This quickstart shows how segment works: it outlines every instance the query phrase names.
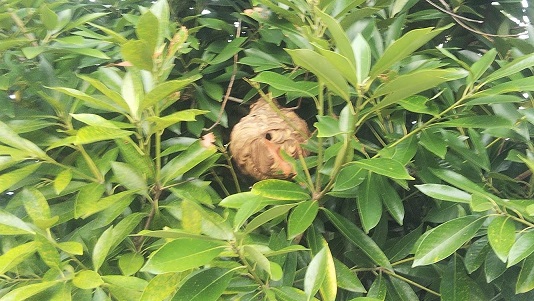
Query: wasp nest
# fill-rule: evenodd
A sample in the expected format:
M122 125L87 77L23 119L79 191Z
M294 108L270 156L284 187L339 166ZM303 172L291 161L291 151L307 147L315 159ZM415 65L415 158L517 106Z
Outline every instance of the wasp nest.
M241 172L252 177L257 180L272 178L286 179L294 176L295 172L291 164L284 160L282 151L294 158L298 158L299 153L304 156L308 153L300 147L310 136L306 122L290 109L280 107L274 99L271 104L261 98L252 105L249 114L241 119L233 128L230 139L230 148L233 158Z

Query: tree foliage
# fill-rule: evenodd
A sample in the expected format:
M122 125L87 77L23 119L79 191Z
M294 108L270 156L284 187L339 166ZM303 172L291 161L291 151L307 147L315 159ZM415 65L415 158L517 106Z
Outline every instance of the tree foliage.
M414 1L410 0L334 1L330 0L182 1L100 0L83 2L22 0L0 2L0 120L0 300L353 300L529 300L533 298L534 234L534 146L531 141L534 121L534 40L528 18L534 15L527 1ZM245 113L247 104L261 97L291 106L306 120L314 134L304 146L310 153L309 157L286 158L297 174L291 180L269 179L253 183L235 171L227 148L230 129Z

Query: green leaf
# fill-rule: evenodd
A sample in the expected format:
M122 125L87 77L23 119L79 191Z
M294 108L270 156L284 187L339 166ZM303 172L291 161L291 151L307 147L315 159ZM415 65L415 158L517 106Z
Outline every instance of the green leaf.
M200 163L216 153L217 150L215 146L211 144L207 145L202 141L196 141L184 152L170 161L162 168L161 172L161 176L164 180L162 184L164 185L170 181L182 175L196 166Z
M486 217L473 216L471 215L454 219L444 223L425 233L419 240L414 248L415 252L413 267L431 264L435 263L451 255L474 236L484 222Z
M46 220L50 218L50 208L46 199L40 191L32 187L27 188L23 188L23 190L17 194L17 198L21 197L25 209L28 214L36 224L39 224L39 220L40 221ZM49 228L52 225L48 225Z
M229 285L233 275L234 271L216 268L212 268L199 271L184 281L174 296L172 300L177 301L187 300L190 301L217 301Z
M306 201L301 203L294 208L289 216L288 223L288 239L291 239L304 232L311 224L315 218L317 214L319 209L319 205L317 201Z
M203 115L210 112L205 110L191 109L186 109L167 115L163 117L159 117L153 116L146 118L146 120L152 122L153 126L151 128L151 133L154 133L162 131L168 127L174 124L185 121L195 121L197 115Z
M53 11L45 4L42 4L39 10L40 14L40 19L41 21L45 26L48 31L51 31L55 29L58 24L58 15Z
M83 289L93 289L98 287L104 284L104 282L101 277L97 272L90 270L83 270L78 273L75 276L72 280L72 284L77 287Z
M48 158L45 152L35 144L29 140L25 139L21 137L15 132L6 124L0 121L0 140L4 144L11 146L32 155L32 157L44 159ZM0 181L1 184L5 181Z
M258 82L265 83L276 89L285 92L283 93L292 92L297 93L304 96L313 97L318 93L316 84L313 89L302 89L306 86L302 85L303 82L295 82L288 76L273 72L265 71L260 73L255 77L250 80Z
M57 174L56 178L54 180L53 184L54 190L58 196L68 185L69 185L72 179L72 171L69 169L65 169Z
M433 153L440 158L444 160L447 150L447 144L435 130L436 129L428 129L422 131L419 142L424 148Z
M167 81L158 85L148 92L144 97L141 103L140 108L142 110L152 106L172 94L184 88L190 84L198 80L203 76L199 74L182 79L174 80Z
M143 256L138 253L125 253L120 256L118 261L118 265L123 275L128 276L132 275L139 271L144 264L144 260Z
M3 275L14 267L23 262L30 256L37 251L37 242L27 242L27 243L19 245L8 250L3 253L0 257L0 275Z
M350 84L354 87L358 87L358 82L356 70L353 66L349 59L342 55L336 52L317 47L317 49L321 55L323 55Z
M354 52L355 62L356 76L358 84L363 84L367 79L371 66L371 50L369 45L367 41L360 32L352 42L352 47Z
M287 49L286 50L292 58L296 64L312 72L321 80L322 80L331 91L346 100L349 100L349 87L346 81L341 74L341 72L336 68L323 56L309 49L295 49L291 50Z
M10 172L6 173L0 175L0 193L4 192L11 187L27 177L33 173L40 167L41 163L37 163L28 165Z
M277 273L280 271L280 267L272 262L269 261L265 255L260 252L256 246L252 245L245 245L243 248L244 254L247 259L250 263L254 265L260 270L262 270L268 274L272 280L277 281L281 279L281 273ZM274 270L270 268L275 267ZM274 266L278 266L277 268Z
M57 251L56 244L49 241L49 238L42 235L36 235L35 240L38 244L38 252L40 257L47 266L53 269L60 269L60 265L61 261L59 252Z
M398 261L404 258L410 254L413 247L421 235L422 229L421 225L399 239L395 241L395 242L391 247L386 250L386 254L392 263L393 262Z
M517 239L511 248L508 255L508 262L507 267L511 267L532 254L534 251L534 231L527 231Z
M520 270L516 285L515 293L518 294L525 293L534 290L534 256L528 256L523 263Z
M11 291L0 298L0 301L22 301L27 299L43 291L56 285L61 282L55 281L47 281L39 283L30 284L19 287Z
M92 198L87 198L83 195L81 190L76 200L75 215L76 218L86 218L91 215L104 210L117 203L125 200L129 199L129 202L133 201L134 195L135 191L124 191L107 196L109 197L100 198L101 194L96 196L96 200ZM85 194L89 194L93 192L89 190L83 190Z
M50 89L57 91L84 101L90 106L92 106L113 112L118 112L120 113L125 111L119 107L118 107L107 102L106 100L97 98L75 89L62 87L50 87Z
M93 249L92 255L93 267L95 272L99 270L111 250L112 244L114 243L113 236L113 226L111 226L104 231L98 239Z
M414 185L416 188L426 195L436 199L441 200L462 203L470 204L472 199L470 194L466 192L453 187L448 185L438 184L423 184L419 185Z
M282 203L278 200L271 199L263 196L258 195L249 191L247 192L243 192L230 195L223 199L218 205L224 207L238 209L245 205L247 203L262 203L263 206L276 204Z
M118 106L124 110L127 111L129 108L127 103L126 102L118 92L114 91L109 88L102 82L96 79L87 76L81 75L77 76L90 84L103 94L109 98L111 100Z
M384 176L395 179L402 179L413 180L414 178L409 175L406 169L402 164L395 160L386 158L372 158L368 159L363 159L356 161L348 163L359 167Z
M337 283L339 287L345 290L358 293L365 293L366 289L365 288L357 276L355 271L354 272L339 260L334 258L334 260L336 275Z
M447 127L451 127L474 128L512 128L514 125L512 121L503 117L497 116L470 116L468 117L462 117L443 122L436 123L432 126Z
M144 290L142 295L139 301L160 301L164 300L168 297L173 293L174 293L179 284L182 279L182 273L167 273L165 274L159 274L152 278Z
M67 241L65 242L61 242L57 244L57 247L63 251L70 254L77 255L83 255L83 247L81 243L73 241Z
M105 127L97 126L85 126L78 130L76 134L76 138L74 142L75 145L80 145L92 143L100 141L118 139L125 138L133 134L133 132Z
M380 185L379 178L371 173L368 173L367 178L363 182L358 189L358 195L356 201L361 222L365 233L367 233L377 225L382 215L382 204L380 196Z
M375 91L372 97L378 97L384 95L386 95L379 103L371 108L371 112L376 112L386 107L418 93L435 87L445 82L462 78L466 76L467 72L461 69L454 69L428 69L418 70L399 76L388 82L380 86Z
M337 176L334 184L333 191L343 191L347 190L352 189L360 185L367 177L368 171L358 166L351 164L346 164L340 171Z
M260 214L247 224L244 231L245 233L249 233L261 226L272 220L285 214L292 208L296 206L296 204L287 204L285 205L280 205L272 207L265 211Z
M472 65L470 69L470 73L467 79L468 84L469 83L473 83L477 81L488 69L494 61L497 54L497 52L495 49L491 49L485 53L481 58Z
M120 184L127 188L127 189L136 191L142 194L146 194L148 190L148 186L146 180L138 172L136 168L134 168L128 164L120 162L111 162L111 166L114 174Z
M136 167L143 177L145 177L148 179L152 179L154 176L154 164L149 155L143 152L132 140L128 139L116 139L115 141L120 151L122 158L129 164Z
M306 271L304 279L304 291L306 292L307 300L311 300L311 299L317 292L320 288L326 276L327 247L323 247L312 259Z
M137 67L148 71L152 71L153 67L153 51L150 44L143 40L131 40L121 46L121 53L124 59L132 64Z
M382 202L387 209L390 214L396 222L400 225L404 224L403 223L405 212L402 200L401 198L393 186L389 183L387 179L380 178L380 188L381 193L379 194L382 200Z
M247 219L257 212L265 207L265 205L260 202L248 199L247 201L240 206L239 207L234 217L233 224L234 231L238 231L241 226L245 223ZM252 192L247 194L252 194L253 196Z
M279 200L292 200L296 201L303 200L307 200L311 198L309 194L299 185L295 183L283 180L273 179L268 179L255 183L252 187L252 192L261 196Z
M27 224L22 220L16 216L4 210L0 209L0 235L12 235L31 234L35 234L34 230Z
M372 298L373 301L375 297L378 300L385 300L386 295L387 293L387 289L386 280L381 272L375 279L368 291L368 292L367 296Z
M411 301L419 299L410 285L406 281L399 279L395 277L389 277L389 283L386 282L387 288L387 295L393 300Z
M529 54L515 59L511 62L507 64L503 67L493 72L487 77L482 80L485 83L489 83L501 78L515 74L527 68L534 66L534 54Z
M447 267L444 272L441 280L440 285L441 300L446 301L467 301L471 300L470 295L469 277L466 273L464 266L459 256L453 256Z
M496 216L490 223L488 227L487 234L489 242L495 253L501 261L506 262L510 251L515 241L515 225L513 221L509 217L501 216Z
M353 50L350 42L346 34L341 26L337 20L315 7L315 12L318 17L325 23L328 30L335 43L335 45L339 51L340 55L348 59L349 64L353 66L352 67L356 66Z
M396 64L424 45L433 38L450 26L438 29L428 28L415 29L408 32L389 46L374 65L370 72L370 77L374 78L395 64Z
M318 130L317 137L332 137L342 133L342 132L339 126L339 121L330 116L317 116L318 122L315 122L314 125L317 129Z
M323 249L326 250L326 256L325 277L321 286L319 290L321 296L323 300L328 301L335 301L336 299L338 285L337 283L337 279L334 260L328 245L324 239L322 240Z
M147 11L140 16L136 25L135 31L138 39L144 41L148 46L153 53L158 45L158 40L160 35L159 30L159 20L151 11Z
M344 217L338 214L325 209L323 209L328 218L341 233L344 236L354 245L361 249L372 261L378 265L388 269L392 269L391 264L386 256L377 244L359 228Z
M230 42L226 44L219 54L209 61L210 64L213 65L222 63L233 57L235 54L242 50L241 45L248 39L244 37L237 37Z
M157 274L161 274L171 272L180 272L199 267L209 263L223 251L227 247L225 243L198 238L179 238L167 243L150 255L148 260L141 271Z

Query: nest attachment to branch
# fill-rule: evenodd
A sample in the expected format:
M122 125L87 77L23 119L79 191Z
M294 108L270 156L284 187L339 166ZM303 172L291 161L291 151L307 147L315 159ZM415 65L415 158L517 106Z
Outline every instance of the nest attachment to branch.
M294 167L284 159L283 152L296 159L299 155L306 156L307 152L300 147L309 138L310 134L306 122L290 109L280 107L274 99L271 104L261 98L252 105L250 113L244 117L233 128L230 139L230 149L233 158L241 172L258 180L273 178L283 179L292 178L295 174Z

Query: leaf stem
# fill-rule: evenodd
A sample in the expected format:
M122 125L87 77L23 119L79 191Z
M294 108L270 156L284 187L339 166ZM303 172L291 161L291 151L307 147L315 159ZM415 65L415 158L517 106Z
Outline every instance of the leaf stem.
M441 294L430 289L416 282L397 274L386 269L383 269L382 271L387 274L389 275L405 282L416 287L428 292L436 296L440 297L442 295Z

